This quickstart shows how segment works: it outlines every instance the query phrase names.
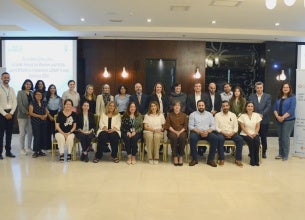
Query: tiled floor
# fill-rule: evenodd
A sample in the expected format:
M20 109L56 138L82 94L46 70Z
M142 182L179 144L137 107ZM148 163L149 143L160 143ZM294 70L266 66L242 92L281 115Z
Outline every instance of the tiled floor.
M305 219L305 160L293 157L285 162L273 159L277 153L276 138L269 138L269 145L268 158L263 160L263 164L259 167L252 167L248 165L247 148L243 153L244 168L240 168L234 165L232 157L228 156L224 166L215 168L207 166L203 158L196 167L190 167L185 164L183 167L175 167L168 162L157 165L150 165L146 162L138 162L135 166L129 165L122 161L118 165L111 162L108 155L99 164L78 162L62 163L52 161L50 156L34 159L30 156L19 156L17 149L17 135L14 135L14 144L17 157L13 159L6 158L0 162L0 219L4 220L17 219L23 220L62 219L106 219L151 220L210 219L244 219L248 220L267 219L286 219L301 220Z

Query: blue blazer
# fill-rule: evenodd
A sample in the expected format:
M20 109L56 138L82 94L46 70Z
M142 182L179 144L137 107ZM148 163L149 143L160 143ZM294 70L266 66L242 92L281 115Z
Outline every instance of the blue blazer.
M251 101L254 103L255 111L256 112L263 115L263 120L262 118L261 124L269 124L270 120L269 114L271 109L271 95L267 93L263 93L262 97L260 102L258 102L258 98L255 92L249 96L249 101Z

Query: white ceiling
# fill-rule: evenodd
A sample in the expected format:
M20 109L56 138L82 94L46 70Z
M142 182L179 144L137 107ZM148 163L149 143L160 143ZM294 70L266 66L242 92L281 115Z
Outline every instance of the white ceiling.
M304 0L298 0L294 6L290 7L285 6L283 0L278 0L278 6L273 10L268 10L265 6L265 0L242 0L238 2L234 0L107 0L0 0L0 37L43 37L47 36L56 37L62 36L67 37L71 36L86 39L147 39L192 40L252 42L271 41L290 41L305 42L305 15ZM237 7L215 6L219 3L232 4L237 3ZM181 6L186 6L186 11L180 10ZM174 6L180 6L176 10L170 10ZM81 17L86 18L85 22L80 22ZM153 22L147 23L147 18L151 18ZM275 22L280 22L280 26L276 27ZM216 24L212 24L212 20L216 20Z

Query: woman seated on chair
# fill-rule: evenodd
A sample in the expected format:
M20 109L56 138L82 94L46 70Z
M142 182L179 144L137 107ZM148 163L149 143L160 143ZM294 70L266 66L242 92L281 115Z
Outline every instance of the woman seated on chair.
M187 135L187 128L188 124L187 120L187 116L185 113L181 112L181 104L179 101L175 101L173 107L173 112L172 112L167 115L166 122L164 128L164 129L169 130L167 134L170 141L174 163L175 166L182 166L183 164L184 149L185 147Z
M143 126L143 120L142 116L138 111L134 102L129 102L128 106L126 111L122 117L122 127L121 125L122 137L127 153L127 164L136 164L136 156L138 148L137 141L141 138L142 134Z
M100 119L99 124L99 128L97 132L98 143L97 147L97 151L95 157L93 161L94 163L98 163L100 159L101 159L103 155L103 151L102 147L106 145L108 141L109 143L110 141L111 149L111 154L113 161L113 162L118 163L119 159L117 155L118 153L118 146L121 134L120 128L121 126L121 116L118 112L117 108L114 101L110 101L106 106L106 110L105 113L102 113Z
M260 121L262 120L259 114L255 112L253 102L247 102L245 107L244 112L238 119L239 123L240 123L241 131L240 135L242 136L244 140L247 144L249 148L250 154L250 165L253 166L259 166L259 155L260 139L258 133L260 129Z
M150 164L158 164L159 160L159 150L161 141L163 137L163 131L164 133L163 125L165 124L165 120L164 116L161 112L160 114L159 106L158 102L154 101L151 101L149 105L148 113L145 115L143 123L144 123L144 130L143 132L145 143L147 147L147 151L148 159Z
M64 162L64 148L66 144L68 148L67 162L68 160L68 162L72 160L71 154L74 143L74 138L75 136L73 132L76 130L76 125L77 117L76 113L72 111L73 107L73 103L71 99L66 99L64 102L63 110L59 112L56 121L55 128L57 132L55 135L55 137L58 143L59 152L60 152L59 160L60 162Z
M95 137L94 129L96 128L94 114L90 112L89 111L89 101L86 100L82 102L82 104L81 109L82 107L81 113L77 115L77 129L75 133L76 138L80 141L82 148L82 153L80 159L82 161L87 162L89 161L88 154L89 149L91 144L91 142Z

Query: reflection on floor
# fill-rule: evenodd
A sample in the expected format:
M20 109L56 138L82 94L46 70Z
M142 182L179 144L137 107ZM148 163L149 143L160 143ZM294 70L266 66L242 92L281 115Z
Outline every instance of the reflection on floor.
M117 164L112 163L108 153L99 164L79 162L61 163L52 161L50 155L34 159L29 156L19 156L17 135L14 135L13 148L17 157L13 159L6 158L0 162L0 207L1 219L5 220L12 219L27 219L32 220L53 219L107 219L150 220L211 219L245 219L249 220L266 219L304 219L305 201L305 160L294 157L290 157L288 161L275 160L274 158L277 154L277 138L268 138L269 148L266 158L260 167L249 166L248 149L244 149L243 154L244 167L240 168L233 164L233 158L228 155L224 166L215 168L207 166L203 157L198 165L190 167L185 164L181 167L176 167L169 163L160 162L159 165L150 165L146 162L139 162L135 165L127 165L124 160Z

